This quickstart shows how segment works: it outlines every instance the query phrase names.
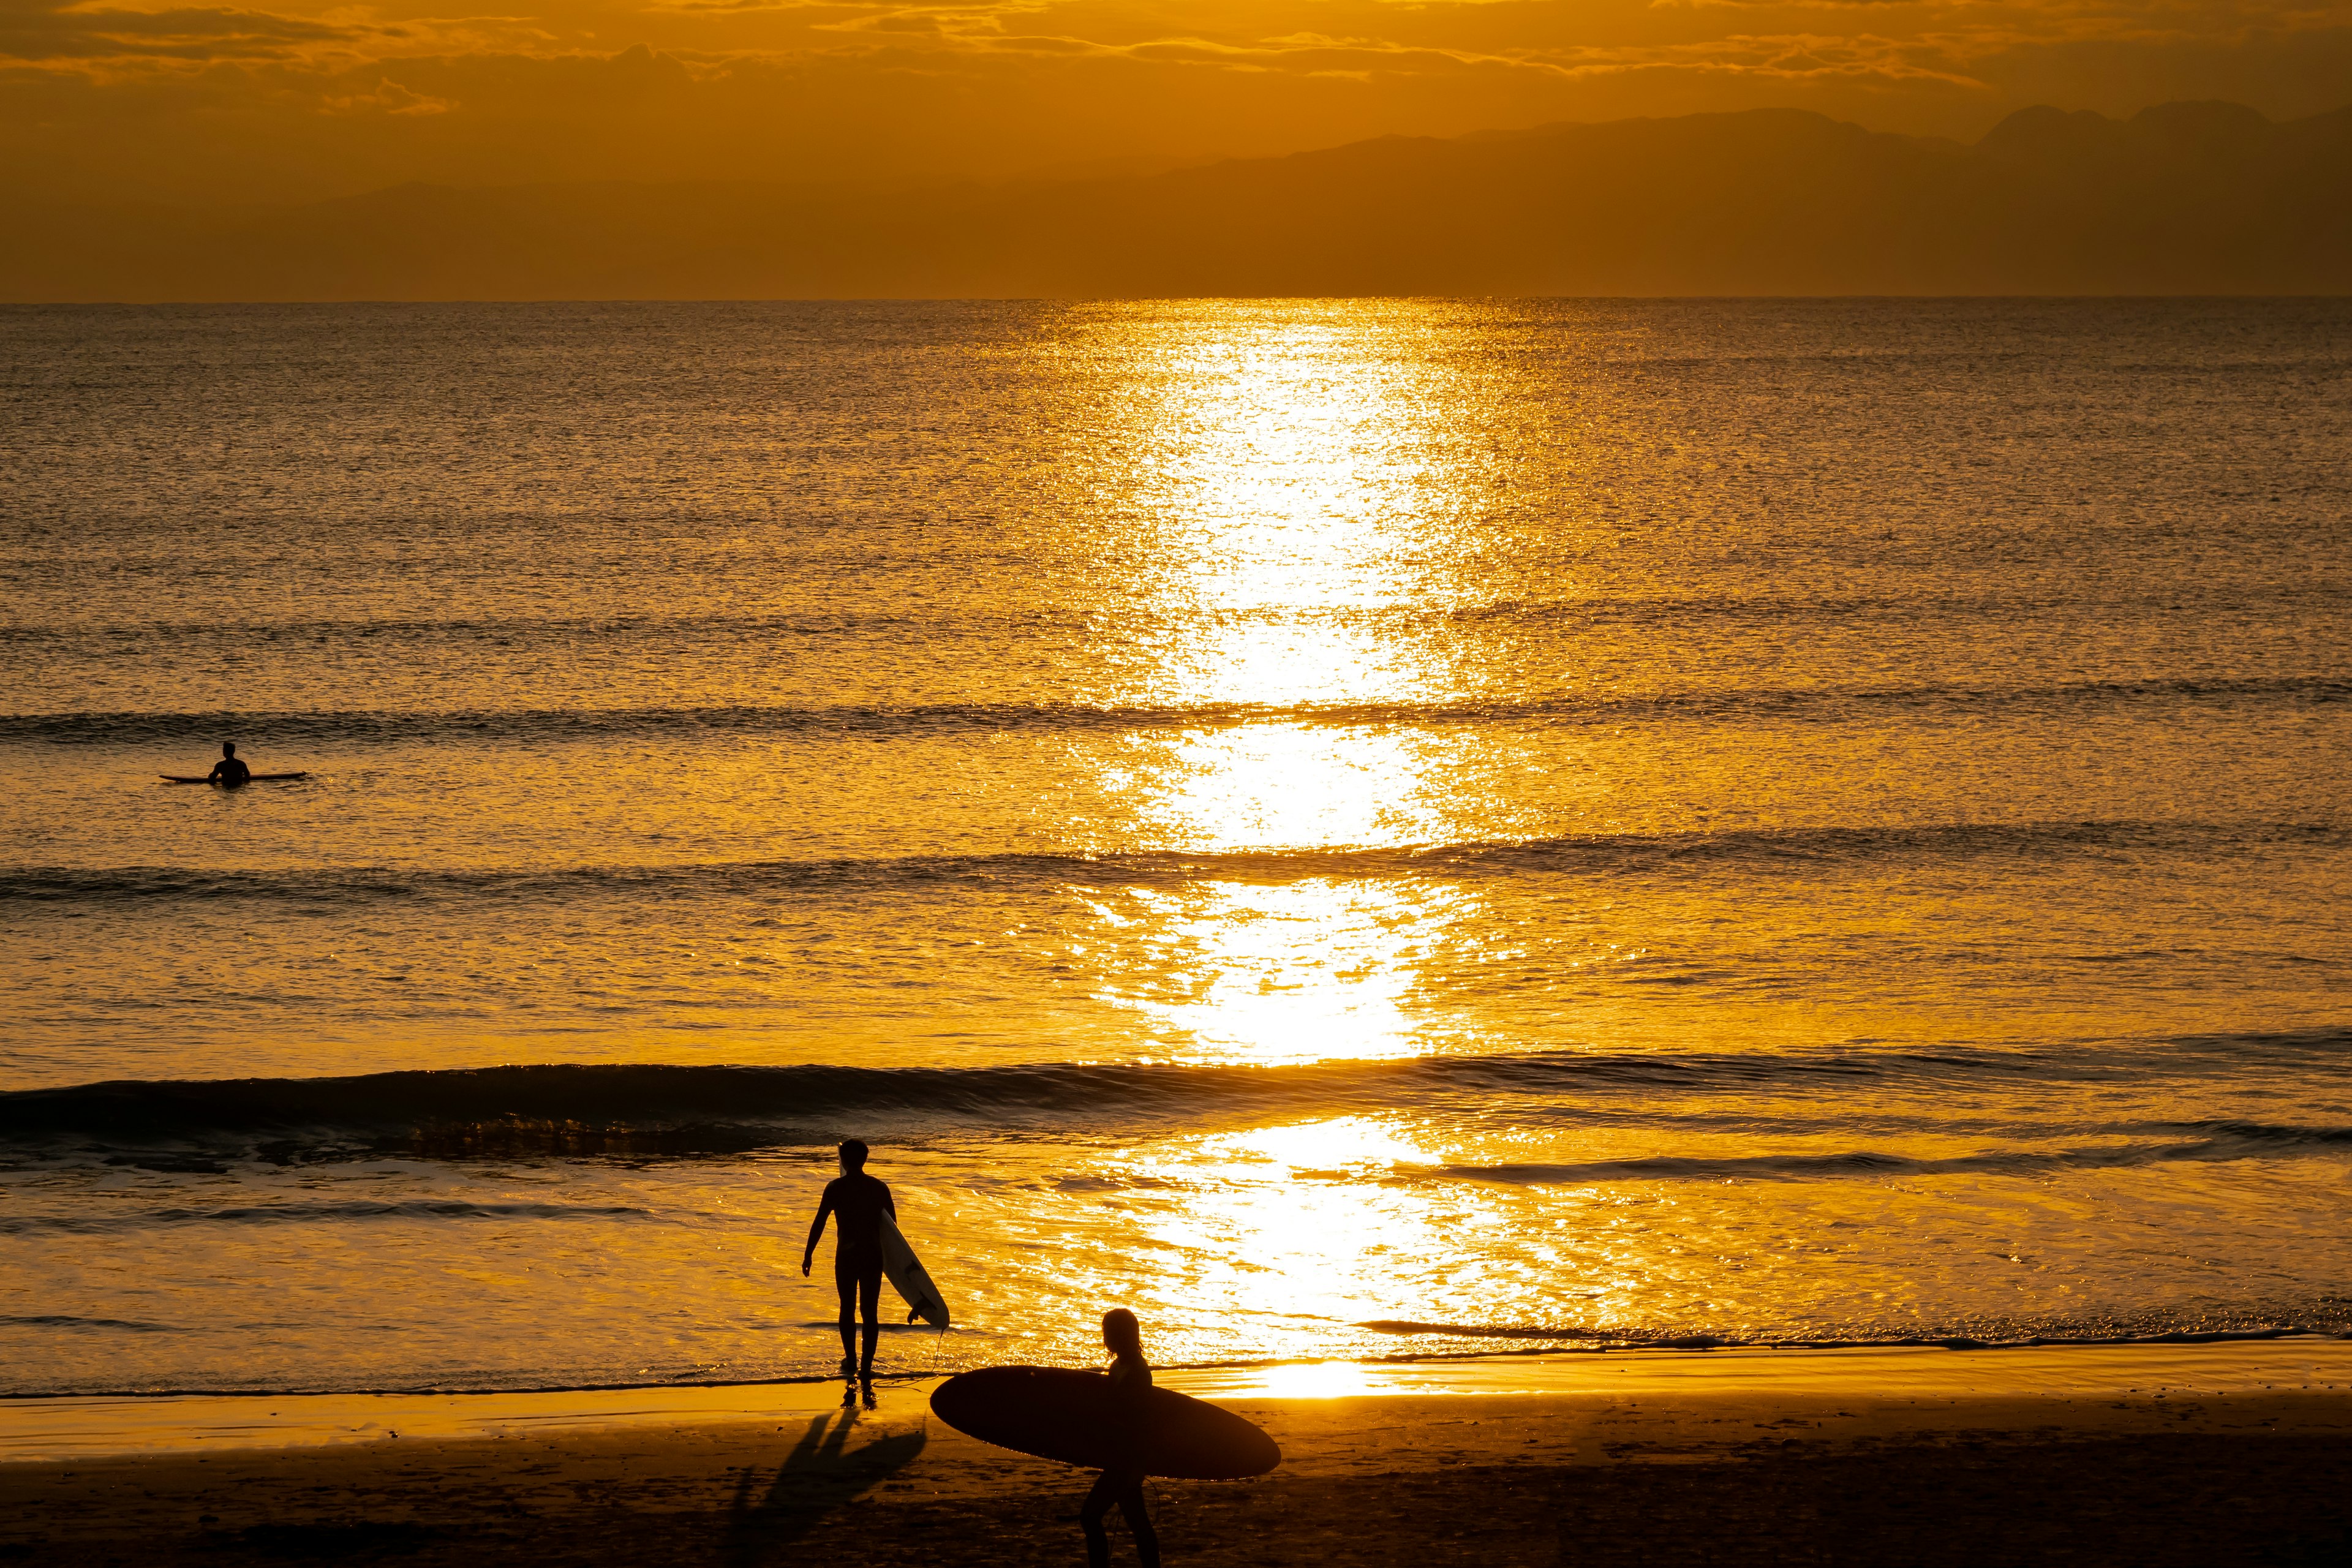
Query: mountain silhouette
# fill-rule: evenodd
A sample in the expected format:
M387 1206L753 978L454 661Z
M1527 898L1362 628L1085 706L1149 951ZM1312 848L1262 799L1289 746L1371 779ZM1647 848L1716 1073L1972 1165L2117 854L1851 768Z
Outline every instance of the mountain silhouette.
M348 198L270 207L72 206L20 203L0 247L0 297L17 301L111 300L1454 295L2337 293L2352 289L2352 110L2278 124L2239 104L2162 104L2126 120L2041 107L2015 112L1975 144L1871 132L1804 110L1769 110L1431 138L1391 137L1286 157L1226 161L1153 174L888 188L748 184L579 184L473 188L409 184Z

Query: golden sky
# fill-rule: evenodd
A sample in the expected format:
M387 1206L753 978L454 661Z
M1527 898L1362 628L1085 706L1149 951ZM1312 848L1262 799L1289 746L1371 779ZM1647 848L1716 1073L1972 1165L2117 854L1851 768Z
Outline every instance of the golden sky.
M877 180L1115 165L1116 161L1282 153L1390 133L1423 134L1776 104L1814 108L1876 128L1974 137L2011 109L2037 101L2122 113L2172 98L2231 98L2284 118L2352 102L2352 0L2043 0L1939 4L1746 3L1737 0L1500 0L1484 5L1359 0L980 0L950 5L773 3L770 0L560 0L475 16L452 0L359 5L272 0L250 7L0 0L0 188L54 197L264 200L340 195L414 179L467 184L584 179Z

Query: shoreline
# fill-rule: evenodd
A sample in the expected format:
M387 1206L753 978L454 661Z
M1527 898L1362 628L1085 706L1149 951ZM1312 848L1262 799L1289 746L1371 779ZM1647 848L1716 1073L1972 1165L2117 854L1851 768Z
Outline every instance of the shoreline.
M1876 1340L1725 1340L1698 1335L1653 1341L1598 1340L1586 1343L1397 1353L1381 1356L1228 1360L1169 1363L1154 1367L1159 1375L1265 1371L1276 1368L1341 1363L1371 1367L1497 1362L1507 1358L1549 1359L1683 1352L1824 1352L1911 1350L1964 1352L2000 1352L2186 1346L2305 1340L2352 1340L2352 1332L2298 1327L2276 1327L2252 1330L2174 1331L2150 1334L1985 1340L1966 1336L1911 1336ZM562 1384L524 1388L184 1389L108 1389L79 1393L0 1394L0 1405L68 1399L275 1399L429 1396L476 1396L616 1393L676 1389L726 1389L837 1383L835 1373L806 1373L759 1378ZM942 1377L952 1373L929 1371L892 1376ZM910 1325L880 1324L885 1335ZM1480 1334L1498 1340L1534 1336Z
M2169 1336L2159 1340L1948 1349L1937 1344L1531 1352L1411 1361L1325 1361L1159 1369L1163 1385L1222 1403L1547 1397L2030 1399L2307 1394L2352 1401L2352 1340L2308 1332L2251 1337ZM21 1396L0 1400L0 1467L180 1453L310 1448L426 1440L457 1442L543 1433L711 1426L798 1417L842 1408L843 1380L809 1378L720 1384L663 1384L506 1392L115 1394ZM945 1373L883 1374L875 1387L891 1407L929 1394Z

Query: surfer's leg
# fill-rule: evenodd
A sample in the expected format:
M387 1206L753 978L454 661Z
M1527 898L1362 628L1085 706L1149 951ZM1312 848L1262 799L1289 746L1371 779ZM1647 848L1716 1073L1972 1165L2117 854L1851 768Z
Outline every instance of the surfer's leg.
M835 1275L838 1301L838 1317L837 1323L843 1353L843 1371L850 1371L856 1352L856 1312L857 1277L855 1271L844 1268L837 1257L835 1267Z
M1124 1478L1123 1473L1107 1470L1098 1475L1085 1500L1079 1516L1086 1541L1090 1568L1108 1568L1109 1558L1108 1542L1104 1528L1104 1518L1114 1500L1118 1500Z
M859 1302L863 1318L863 1356L860 1367L861 1373L870 1377L878 1341L878 1306L882 1275L881 1265L877 1261L869 1265L859 1279Z
M1159 1568L1160 1558L1156 1531L1150 1518L1140 1476L1133 1476L1118 1500L1134 1540L1141 1568Z

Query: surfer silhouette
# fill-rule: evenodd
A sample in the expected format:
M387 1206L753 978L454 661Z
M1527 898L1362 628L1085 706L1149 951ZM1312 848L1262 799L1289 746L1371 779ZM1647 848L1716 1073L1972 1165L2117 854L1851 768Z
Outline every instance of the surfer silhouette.
M1105 1313L1102 1325L1104 1342L1114 1357L1108 1371L1114 1412L1113 1462L1099 1474L1085 1501L1079 1517L1085 1533L1090 1568L1108 1568L1109 1548L1103 1520L1115 1502L1128 1522L1143 1568L1157 1568L1161 1560L1156 1532L1149 1516L1143 1490L1145 1422L1154 1377L1142 1352L1139 1322L1131 1311L1122 1308Z
M884 1266L881 1240L882 1215L897 1218L894 1202L887 1184L863 1172L869 1152L866 1143L852 1138L838 1145L838 1159L843 1174L824 1186L822 1202L811 1227L803 1263L803 1276L810 1274L814 1253L829 1216L837 1224L835 1273L839 1302L838 1326L844 1352L840 1372L870 1381L878 1337L878 1302ZM863 1356L858 1358L856 1339L858 1311L863 1310Z
M247 763L236 758L235 742L224 742L222 759L215 764L205 781L234 788L246 784L250 779L250 770Z

